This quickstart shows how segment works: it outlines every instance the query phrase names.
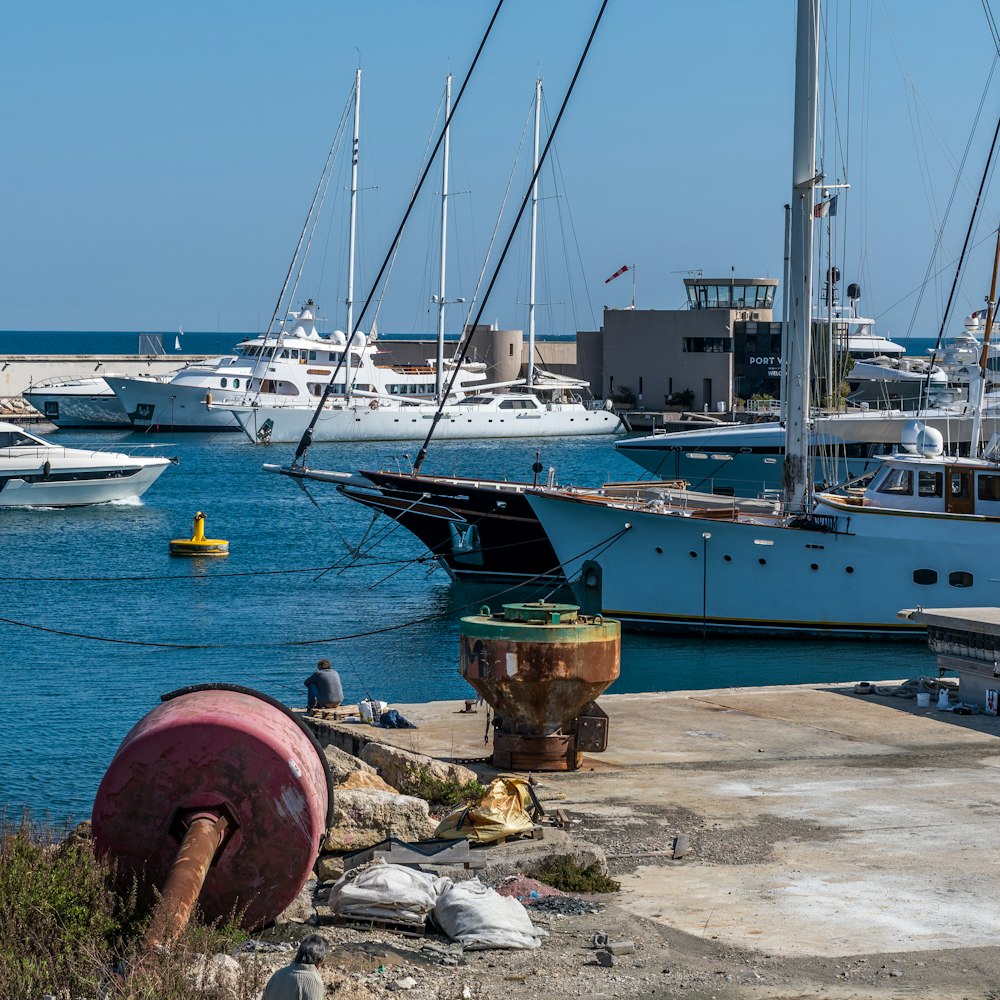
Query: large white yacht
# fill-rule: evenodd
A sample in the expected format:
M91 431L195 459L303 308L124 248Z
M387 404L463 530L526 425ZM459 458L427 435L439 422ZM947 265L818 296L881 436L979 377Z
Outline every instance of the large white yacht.
M143 457L96 450L68 448L53 444L10 423L0 422L0 507L40 506L45 507L70 507L140 498L172 461L164 457Z
M396 365L384 360L385 354L376 348L376 337L356 333L350 351L346 351L347 337L339 330L324 338L316 328L315 303L309 299L299 311L291 312L291 329L267 336L259 336L239 343L233 354L183 368L168 381L159 384L140 379L106 377L134 426L156 430L239 431L241 426L229 407L250 407L254 412L297 405L311 415L343 356L338 383L333 388L334 398L347 395L349 385L367 410L381 398L396 397L410 400L429 399L435 392L435 368L431 365ZM485 363L468 362L458 378L463 388L485 381Z

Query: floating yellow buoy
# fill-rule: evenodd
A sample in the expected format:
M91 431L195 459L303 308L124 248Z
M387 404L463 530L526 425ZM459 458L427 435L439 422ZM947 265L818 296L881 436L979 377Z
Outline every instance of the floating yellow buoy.
M206 538L204 532L205 514L199 511L194 518L192 539L172 539L169 547L171 555L182 556L229 556L229 544L228 540Z

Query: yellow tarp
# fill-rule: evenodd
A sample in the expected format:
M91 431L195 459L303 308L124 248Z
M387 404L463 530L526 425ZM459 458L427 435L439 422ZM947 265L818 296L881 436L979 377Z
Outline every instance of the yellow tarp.
M473 843L490 843L502 837L531 831L533 824L529 811L532 801L527 780L515 777L498 777L492 781L479 803L456 810L441 820L434 837L446 839L457 839L466 838Z

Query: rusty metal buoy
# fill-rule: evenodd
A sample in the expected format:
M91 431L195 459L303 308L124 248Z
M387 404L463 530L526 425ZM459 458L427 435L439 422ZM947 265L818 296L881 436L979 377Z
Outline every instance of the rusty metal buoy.
M126 735L98 788L92 818L96 846L100 854L113 857L121 868L151 882L161 893L146 937L149 945L168 944L178 937L197 903L208 920L236 916L248 930L269 923L291 903L311 873L329 818L333 790L327 762L315 738L286 706L254 690L233 685L205 685L171 692Z
M575 770L581 766L583 752L601 752L607 747L607 717L595 701L620 674L620 623L613 619L580 615L577 605L538 603L505 604L502 614L494 614L485 606L478 615L461 618L461 674L496 712L492 762L496 767L517 770Z

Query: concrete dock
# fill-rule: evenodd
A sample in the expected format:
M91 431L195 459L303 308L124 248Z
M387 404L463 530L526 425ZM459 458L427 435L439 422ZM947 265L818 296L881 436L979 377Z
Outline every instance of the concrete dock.
M567 810L575 832L601 845L622 888L620 907L685 936L789 961L884 955L925 967L930 953L941 956L952 950L986 949L978 958L996 971L1000 942L993 869L1000 839L1000 718L981 715L965 716L918 707L913 699L856 695L852 686L790 686L608 696L600 700L610 719L609 749L576 773L539 775L541 802ZM379 740L443 758L481 758L487 755L485 707L466 715L459 701L393 706L420 727L414 731L370 730ZM691 853L679 860L671 858L670 843L677 833L690 836ZM961 974L956 968L955 996L981 996ZM952 996L939 978L923 995Z

